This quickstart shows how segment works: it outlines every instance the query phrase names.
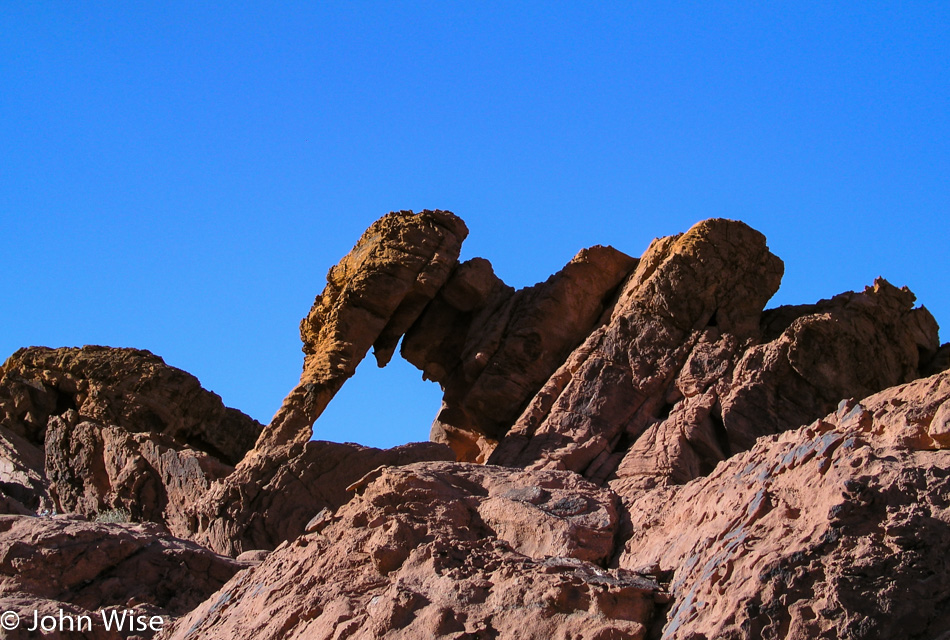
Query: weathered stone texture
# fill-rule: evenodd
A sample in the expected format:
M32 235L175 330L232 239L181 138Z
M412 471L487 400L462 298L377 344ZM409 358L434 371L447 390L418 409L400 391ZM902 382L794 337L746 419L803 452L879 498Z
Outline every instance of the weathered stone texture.
M358 494L350 503L312 524L311 532L274 551L259 565L231 581L173 628L166 638L272 639L365 637L422 638L496 637L505 638L644 638L660 591L650 579L622 570L605 570L600 565L611 551L619 522L616 496L567 472L516 470L452 463L424 463L375 471L353 486Z
M813 638L935 638L950 630L950 384L950 374L946 373L884 391L859 402L843 401L837 411L805 427L762 439L750 450L721 463L712 474L681 486L664 486L623 498L630 512L631 533L619 558L619 567L670 576L673 600L662 638L808 639Z
M219 396L203 389L197 379L184 371L166 365L160 357L143 350L87 346L82 348L53 349L34 347L19 350L5 362L0 379L0 424L36 445L43 445L48 418L73 409L81 416L103 424L115 425L131 432L146 432L166 435L181 443L211 454L233 465L252 447L262 428L260 424L239 411L224 406Z
M406 336L401 355L424 371L424 376L440 383L445 393L442 407L432 427L432 439L452 446L460 460L482 462L489 455L494 444L512 426L532 396L570 353L594 328L623 278L631 271L638 261L610 247L597 246L580 251L563 269L542 283L515 292L494 276L489 262L478 258L460 265L450 280Z
M214 554L191 543L170 537L155 525L93 523L66 516L46 517L2 515L0 519L0 610L19 612L23 624L15 631L4 631L4 638L27 638L34 637L115 639L130 637L151 637L151 633L133 634L106 632L99 610L133 610L136 615L163 616L165 620L187 613L246 566L231 559ZM32 624L33 610L57 616L60 607L68 614L89 616L95 625L90 633L30 634L26 628Z

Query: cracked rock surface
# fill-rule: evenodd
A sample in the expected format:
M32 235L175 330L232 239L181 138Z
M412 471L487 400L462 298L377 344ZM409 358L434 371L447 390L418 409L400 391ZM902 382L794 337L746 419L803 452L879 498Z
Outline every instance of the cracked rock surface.
M760 439L753 448L720 464L712 474L682 486L665 486L626 501L633 529L619 558L619 566L669 576L673 596L662 638L935 638L950 629L950 449L950 371L870 396L862 401L844 400L836 412L799 429Z

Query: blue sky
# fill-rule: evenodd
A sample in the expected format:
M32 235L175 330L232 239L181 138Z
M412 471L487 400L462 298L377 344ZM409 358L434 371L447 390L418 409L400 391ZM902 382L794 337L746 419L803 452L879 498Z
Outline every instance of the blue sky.
M607 243L638 257L653 237L681 232L700 219L717 216L744 220L767 235L770 246L787 264L783 286L771 304L808 302L867 285L878 275L913 289L949 334L948 247L950 228L950 4L946 3L309 3L139 3L5 2L0 11L0 358L21 346L102 344L146 348L195 375L227 402L266 423L298 377L302 361L297 326L324 285L326 273L374 219L393 209L449 208L464 218L471 231L462 257L486 256L508 283L522 287L547 278L584 246ZM385 446L426 438L442 393L398 357L383 371L368 359L315 426L319 438Z

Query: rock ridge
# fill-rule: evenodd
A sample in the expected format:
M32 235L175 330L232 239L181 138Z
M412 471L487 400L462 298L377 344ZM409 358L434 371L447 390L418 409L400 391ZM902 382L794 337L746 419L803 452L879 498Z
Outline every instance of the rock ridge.
M785 270L760 233L737 221L710 218L675 236L655 239L639 259L605 245L584 249L547 281L517 291L500 280L483 257L458 262L467 226L450 211L392 212L374 223L327 276L327 284L300 325L304 362L300 379L266 427L224 404L196 380L147 351L101 347L20 349L0 369L0 598L7 609L88 612L98 607L125 606L172 621L161 638L416 638L816 638L942 637L948 633L950 498L950 345L939 345L937 322L910 292L885 280L811 304L765 309ZM317 440L321 412L371 349L383 367L402 340L401 355L444 390L429 441L384 450Z

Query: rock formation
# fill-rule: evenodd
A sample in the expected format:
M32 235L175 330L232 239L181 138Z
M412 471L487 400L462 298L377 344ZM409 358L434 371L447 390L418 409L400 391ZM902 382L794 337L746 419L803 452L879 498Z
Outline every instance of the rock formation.
M352 374L371 346L380 367L389 362L399 340L446 281L456 264L462 242L469 232L461 219L446 211L424 211L418 214L402 211L384 216L370 226L347 256L327 273L327 287L316 299L311 310L301 323L300 330L305 360L299 384L291 391L256 445L258 455L273 456L288 446L307 442L311 438L313 424L342 385Z
M0 380L0 425L36 445L43 445L48 419L72 409L81 417L120 427L131 432L145 432L165 435L193 448L210 454L229 464L236 464L254 444L262 429L261 425L239 411L225 407L218 396L203 389L197 379L182 370L166 365L161 358L143 350L89 346L79 349L49 349L34 347L17 351L4 363Z
M196 526L187 508L201 499L215 481L225 477L233 471L232 467L203 452L184 447L172 439L153 433L138 433L80 418L76 412L71 410L60 416L51 417L48 422L45 446L45 471L54 511L80 514L92 518L101 512L116 509L126 509L135 521L159 523L176 536L187 538L192 536Z
M826 414L842 397L859 397L917 378L939 346L936 323L925 308L913 309L914 295L880 280L863 293L847 293L814 305L780 308L762 314L765 303L776 291L782 271L781 262L767 250L764 237L741 223L712 219L698 224L681 236L655 241L625 284L608 322L590 335L545 384L489 459L494 464L574 470L599 483L610 479L614 489L630 491L660 483L683 483L707 473L720 461L751 446L757 437L789 429Z
M225 407L218 396L203 389L197 379L147 351L90 346L79 349L51 349L36 347L19 350L6 361L0 373L0 486L8 500L14 500L29 511L73 511L89 515L104 509L125 505L143 519L161 522L159 515L168 503L176 510L208 488L208 479L223 476L253 445L263 426L239 411ZM184 493L168 500L161 481L155 483L155 474L183 487ZM145 447L149 452L147 460L138 454ZM23 513L22 509L11 507L6 512ZM194 473L193 465L201 466L200 474Z
M94 624L88 634L71 633L42 635L42 637L117 639L130 636L105 629L99 611L133 611L135 616L160 616L165 621L190 611L239 571L249 565L210 552L196 545L171 538L154 525L93 523L65 516L47 517L0 515L0 611L18 612L23 623L16 631L4 630L4 638L41 637L27 632L35 609L42 615L57 615L60 608L72 616L87 615ZM138 637L151 637L154 633L143 633Z
M483 462L543 383L589 333L602 314L621 280L633 269L637 261L612 248L599 246L583 250L561 270L543 283L515 292L498 279L485 259L475 259L462 264L404 338L401 355L423 371L425 378L440 382L445 392L443 405L432 427L432 440L451 444L459 460Z
M860 402L844 400L837 411L798 430L760 439L752 449L721 463L711 475L680 486L664 486L628 501L632 532L619 559L619 566L671 577L673 598L662 638L936 638L950 630L950 397L950 372L878 393Z
M267 427L224 405L192 377L145 351L101 347L20 349L0 369L0 608L76 614L121 606L175 620L161 638L614 638L692 640L707 638L939 638L950 634L950 451L950 345L939 345L937 324L910 291L878 278L871 287L810 304L764 310L784 271L762 235L740 222L707 219L680 235L655 240L639 260L606 246L585 249L549 280L515 292L480 257L457 263L466 225L449 211L394 212L376 221L335 268L300 328L305 356L301 378ZM445 391L429 441L386 450L312 440L321 412L372 347L382 367L403 339L401 354ZM135 523L89 522L117 508ZM125 637L97 628L85 638Z
M356 497L337 512L313 523L310 533L275 550L260 566L239 575L189 615L178 621L166 637L178 640L191 637L268 640L362 637L425 638L433 637L572 638L643 638L657 602L666 599L652 580L635 573L601 566L611 554L619 523L617 496L568 472L547 471L531 472L457 463L429 463L377 470L356 484Z
M199 499L187 503L193 528L175 534L193 539L219 553L233 555L252 550L272 550L282 542L294 539L303 533L309 521L323 510L336 510L353 496L346 488L377 467L397 466L424 461L445 461L453 459L452 451L444 445L433 443L414 443L384 450L347 443L343 444L321 441L311 441L302 446L300 453L281 462L266 483L233 485L218 483L219 487L241 487L240 499L232 501Z
M448 211L400 212L387 214L368 228L356 245L327 275L327 285L299 326L305 355L302 377L233 474L213 486L207 495L193 508L199 540L223 551L245 551L243 533L247 527L273 529L290 513L273 508L262 525L251 524L262 515L247 508L256 500L265 505L284 504L294 513L298 499L280 497L285 489L301 486L293 474L286 473L288 463L293 469L306 470L305 477L317 481L327 468L327 456L308 442L313 434L313 424L336 393L353 373L371 346L381 367L389 361L400 338L448 279L457 262L461 243L469 231L461 220ZM444 459L446 454L436 448L415 448L416 458L397 453L379 460L379 464ZM251 539L270 548L281 540L279 533L253 533ZM351 459L348 466L358 474L366 469ZM314 502L318 509L325 506L318 497ZM271 497L260 499L260 492L268 492Z

